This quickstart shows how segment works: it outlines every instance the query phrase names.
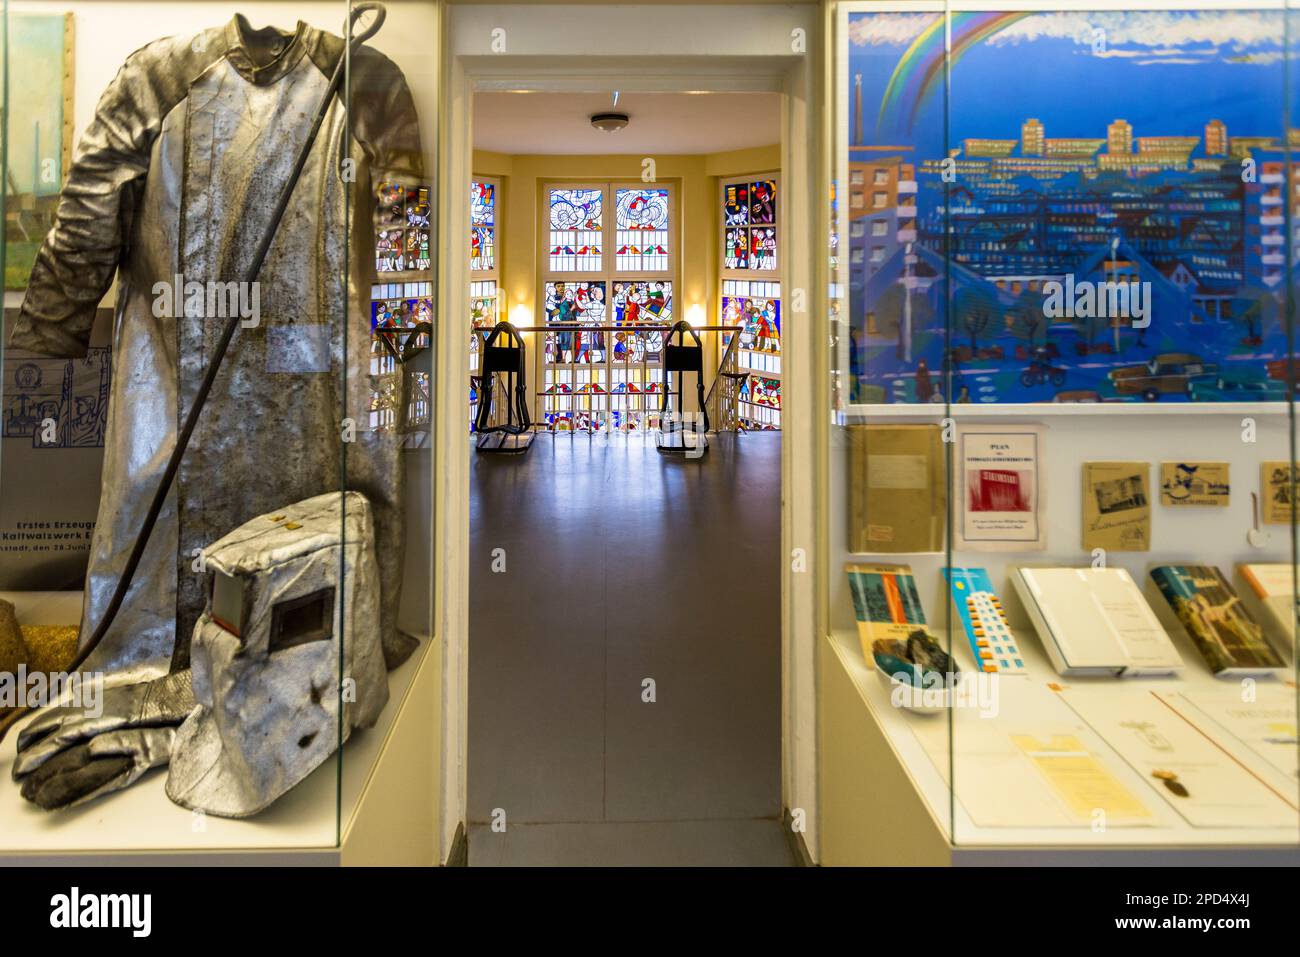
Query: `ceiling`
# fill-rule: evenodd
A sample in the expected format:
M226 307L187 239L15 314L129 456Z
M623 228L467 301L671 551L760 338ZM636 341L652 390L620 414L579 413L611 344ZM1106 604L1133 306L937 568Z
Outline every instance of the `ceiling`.
M622 93L615 108L610 93L546 93L486 92L475 94L473 122L474 148L510 154L621 154L658 155L711 153L780 143L780 97L772 93ZM629 114L630 124L619 132L605 133L590 127L589 115L615 110Z

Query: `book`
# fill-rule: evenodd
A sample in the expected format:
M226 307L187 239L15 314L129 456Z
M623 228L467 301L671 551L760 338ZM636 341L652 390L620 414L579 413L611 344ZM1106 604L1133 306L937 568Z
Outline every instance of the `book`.
M1162 565L1151 569L1150 576L1212 671L1219 676L1275 674L1285 667L1280 657L1267 641L1262 628L1248 612L1232 587L1217 567L1206 565Z
M1236 571L1241 587L1240 594L1244 603L1264 629L1266 636L1277 651L1295 650L1296 614L1293 568L1290 564L1243 563L1236 566Z
M1083 496L1083 548L1087 551L1146 551L1150 549L1151 515L1148 481L1149 465L1145 462L1085 462L1084 467Z
M873 643L879 640L895 640L905 642L912 633L918 630L927 632L924 612L911 568L906 565L850 564L846 566L863 653L868 661L873 661Z
M945 455L938 425L849 425L850 442L849 519L849 550L863 554L940 552L944 549L947 494L944 476Z
M1110 675L1138 676L1176 673L1182 666L1182 660L1136 583L1124 568L1021 567L1012 571L1011 580L1056 670L1063 676Z
M1022 654L1008 623L999 598L993 589L991 580L985 568L964 568L944 567L943 573L949 585L954 611L963 628L978 668L986 673L1027 674Z

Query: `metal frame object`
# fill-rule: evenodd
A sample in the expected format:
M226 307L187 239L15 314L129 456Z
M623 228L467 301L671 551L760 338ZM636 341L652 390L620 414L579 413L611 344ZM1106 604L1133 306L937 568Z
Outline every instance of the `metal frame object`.
M479 436L475 450L482 453L520 454L527 451L535 438L529 413L526 391L526 350L521 335L508 321L499 321L488 336L481 351L480 381L481 389L475 429ZM491 424L497 375L505 376L505 423ZM496 345L497 340L504 334L509 345Z
M679 453L702 454L708 450L707 433L710 427L704 387L703 348L699 335L685 320L679 320L672 325L665 338L663 363L664 389L661 403L659 428L656 434L656 449L664 453ZM689 372L696 372L698 404L703 425L701 432L698 419L692 423L692 428L688 431L682 416L684 375ZM674 373L676 388L676 403L670 412L670 405L674 390ZM689 345L685 340L686 333L695 341ZM673 336L678 336L679 344L673 345Z

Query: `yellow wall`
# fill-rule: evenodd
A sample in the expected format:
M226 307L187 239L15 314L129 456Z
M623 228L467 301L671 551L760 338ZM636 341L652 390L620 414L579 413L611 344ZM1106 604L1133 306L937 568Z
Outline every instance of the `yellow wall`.
M522 305L527 311L527 325L544 323L540 302L538 210L547 208L541 196L542 183L557 181L641 181L642 157L635 155L511 155L475 150L472 169L476 175L502 178L502 202L499 208L499 280L505 316L513 322L525 318L517 309ZM674 317L687 319L689 306L697 303L705 308L705 324L716 325L720 298L718 281L721 243L721 214L718 196L719 180L731 176L779 171L780 147L771 146L712 154L655 156L657 181L675 183L679 205L676 241L680 254L678 275L674 291Z

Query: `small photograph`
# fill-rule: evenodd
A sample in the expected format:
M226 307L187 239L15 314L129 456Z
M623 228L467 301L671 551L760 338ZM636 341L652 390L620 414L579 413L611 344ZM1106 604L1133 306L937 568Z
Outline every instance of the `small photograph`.
M1030 513L1033 509L1033 472L1028 470L993 469L967 469L967 506L969 512L1002 513Z
M1129 476L1099 481L1094 485L1093 490L1099 514L1106 515L1136 509L1146 508L1148 504L1145 486L1144 477L1137 472Z

